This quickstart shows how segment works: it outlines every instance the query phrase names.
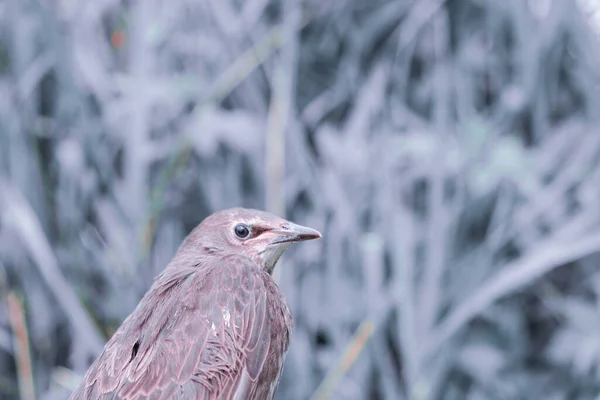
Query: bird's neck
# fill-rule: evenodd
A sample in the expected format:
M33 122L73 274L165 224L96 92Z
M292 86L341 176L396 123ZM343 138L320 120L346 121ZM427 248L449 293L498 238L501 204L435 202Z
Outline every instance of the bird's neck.
M260 265L262 269L270 275L272 274L276 265L284 251L287 246L281 244L280 246L269 248L262 252L258 254L256 262Z

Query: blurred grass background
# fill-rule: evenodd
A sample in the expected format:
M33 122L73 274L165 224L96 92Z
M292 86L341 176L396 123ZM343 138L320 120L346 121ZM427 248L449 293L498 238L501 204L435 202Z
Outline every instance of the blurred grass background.
M593 1L543 0L161 0L0 0L0 399L65 399L119 323L131 312L157 273L165 266L186 234L210 212L236 205L266 209L324 232L324 240L289 249L279 266L277 278L294 314L295 328L277 399L600 399L600 79L600 6Z

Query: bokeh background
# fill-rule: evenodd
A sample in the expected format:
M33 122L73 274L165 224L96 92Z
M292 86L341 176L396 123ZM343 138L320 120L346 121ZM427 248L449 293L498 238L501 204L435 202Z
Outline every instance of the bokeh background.
M277 399L316 399L600 399L600 15L596 1L542 0L90 0L0 0L0 399L66 399L96 355L175 252L185 235L210 212L233 206L261 208L323 231L324 239L290 247L278 267L276 277L294 313L295 329Z

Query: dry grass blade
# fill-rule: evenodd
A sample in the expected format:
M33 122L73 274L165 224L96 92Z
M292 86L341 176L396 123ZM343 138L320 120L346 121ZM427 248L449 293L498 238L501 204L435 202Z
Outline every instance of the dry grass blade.
M273 95L271 101L268 122L266 171L267 177L267 210L277 215L285 215L284 192L285 164L285 136L289 123L289 119L294 117L293 112L294 106L298 49L297 34L301 25L299 12L294 10L293 0L288 0L284 3L289 10L285 33L285 41L287 45L283 47L275 69L275 78L272 82ZM275 269L274 278L276 282L280 283L282 267Z
M11 290L6 297L10 321L13 333L15 355L16 353L17 374L21 399L26 400L32 400L36 399L32 365L29 344L29 338L23 306L20 298Z
M371 336L375 330L375 326L372 321L366 320L361 324L352 338L346 347L336 366L331 370L319 386L310 400L324 400L329 399L347 371L351 368L366 345Z

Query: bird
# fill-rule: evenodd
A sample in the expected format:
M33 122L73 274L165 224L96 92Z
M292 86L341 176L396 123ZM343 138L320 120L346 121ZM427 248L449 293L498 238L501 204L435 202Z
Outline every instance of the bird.
M216 212L207 217L185 238L172 259L156 278L135 309L114 333L98 357L89 368L69 399L103 399L142 400L177 399L272 400L279 382L292 330L291 311L272 276L273 271L285 248L292 243L323 237L319 231L293 223L265 211L237 207Z

